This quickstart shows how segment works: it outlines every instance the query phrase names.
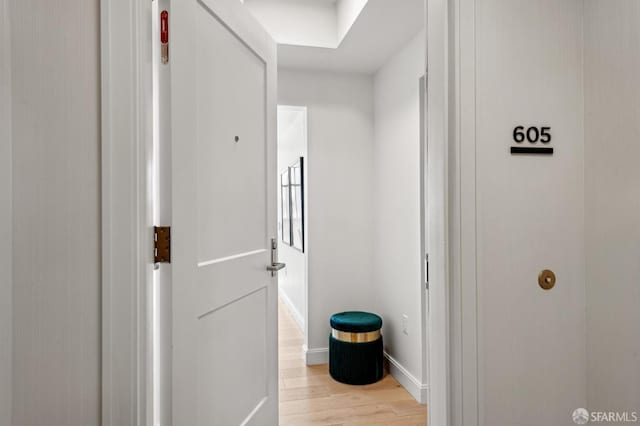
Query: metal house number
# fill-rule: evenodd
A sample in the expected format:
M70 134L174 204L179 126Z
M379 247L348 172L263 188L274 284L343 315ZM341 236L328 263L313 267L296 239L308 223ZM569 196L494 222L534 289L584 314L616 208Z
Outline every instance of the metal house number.
M549 155L553 154L554 150L552 147L547 146L552 140L551 127L547 126L533 126L527 127L519 125L513 129L513 141L519 146L512 146L510 150L512 154L538 154ZM539 141L543 145L537 145Z

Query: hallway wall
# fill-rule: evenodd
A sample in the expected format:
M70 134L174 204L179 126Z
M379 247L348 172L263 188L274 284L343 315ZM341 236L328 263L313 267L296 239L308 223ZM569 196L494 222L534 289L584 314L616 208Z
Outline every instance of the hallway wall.
M425 70L425 32L420 32L376 73L374 79L374 181L374 283L377 309L384 318L383 332L386 352L410 373L416 382L423 384L427 383L427 371L422 358L426 324L422 316L423 297L425 293L421 266L421 208L420 157L421 153L420 126L420 104L419 81ZM407 335L403 330L403 315L407 315Z
M369 75L301 71L279 68L278 87L278 104L304 106L308 107L308 155L309 159L308 212L309 231L308 236L308 343L307 362L324 364L328 359L329 317L336 312L355 309L372 310L374 300L372 292L373 246L372 192L373 96L373 81Z
M34 0L10 0L11 43L13 154L13 322L13 425L18 426L53 425L87 426L100 424L100 178L100 80L99 1L62 0L50 3Z
M640 262L640 165L640 83L640 3L636 0L585 0L585 170L587 301L587 352L588 406L589 410L637 412L640 407Z

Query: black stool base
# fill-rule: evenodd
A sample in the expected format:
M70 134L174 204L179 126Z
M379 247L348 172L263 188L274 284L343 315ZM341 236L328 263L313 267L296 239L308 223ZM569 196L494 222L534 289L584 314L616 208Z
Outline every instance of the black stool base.
M354 385L364 385L374 383L383 378L383 343L382 336L375 341L364 343L352 343L340 341L330 336L329 355L330 362L329 371L332 378L337 381L342 383Z

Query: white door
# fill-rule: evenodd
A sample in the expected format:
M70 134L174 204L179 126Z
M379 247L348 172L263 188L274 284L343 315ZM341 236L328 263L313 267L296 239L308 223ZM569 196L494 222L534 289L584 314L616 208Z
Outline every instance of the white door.
M276 236L276 45L238 0L177 0L171 2L169 14L169 58L171 78L172 244L173 333L172 338L172 390L173 426L277 425L278 418L277 331L277 279L266 269L272 263L271 238Z

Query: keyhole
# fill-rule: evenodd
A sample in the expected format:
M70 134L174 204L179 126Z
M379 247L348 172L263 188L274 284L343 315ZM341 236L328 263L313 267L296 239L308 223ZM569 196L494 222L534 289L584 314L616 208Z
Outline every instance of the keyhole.
M236 144L237 143L239 142L239 136L235 136L234 140Z

